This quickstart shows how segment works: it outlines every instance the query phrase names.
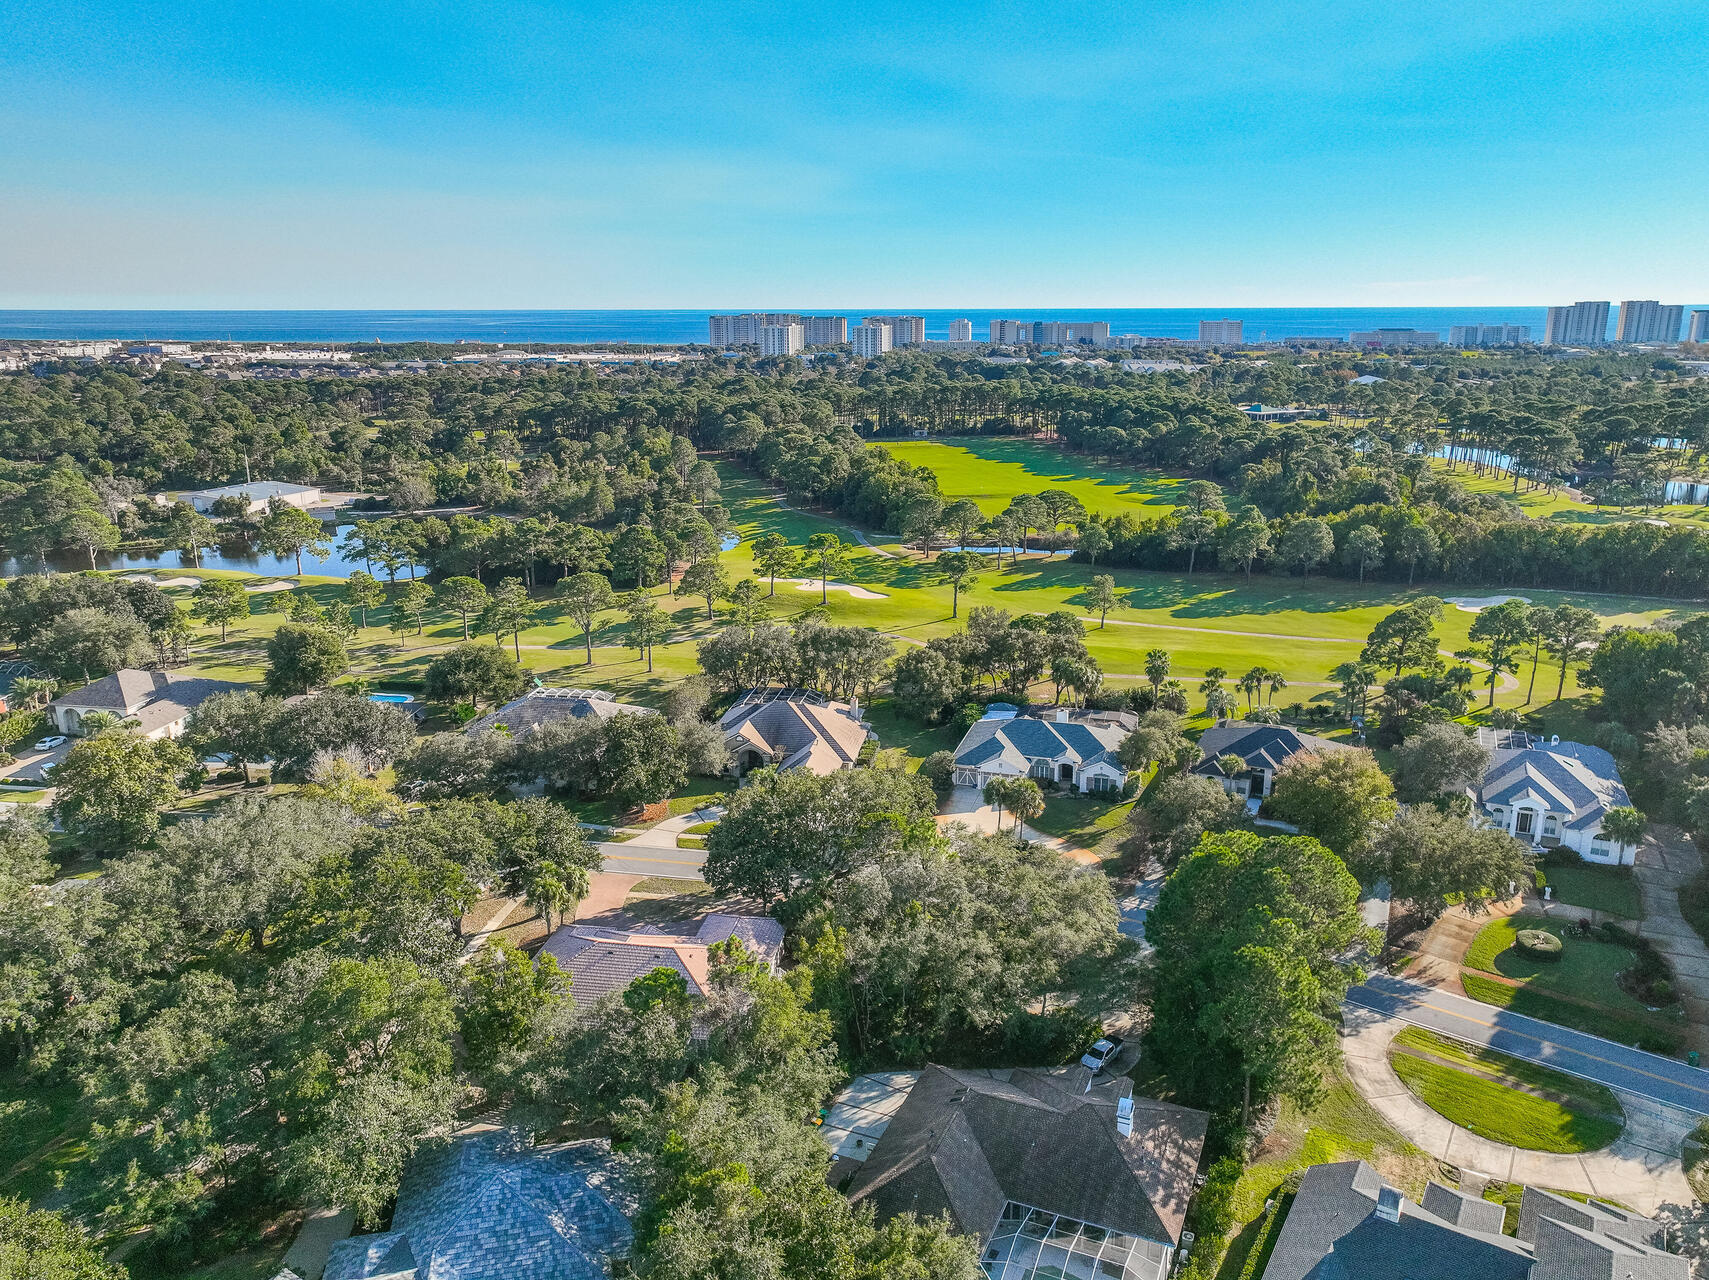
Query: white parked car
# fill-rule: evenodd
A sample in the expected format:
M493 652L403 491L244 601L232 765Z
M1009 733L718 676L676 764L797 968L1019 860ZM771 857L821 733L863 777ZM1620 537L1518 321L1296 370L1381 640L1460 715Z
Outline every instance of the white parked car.
M38 752L50 751L64 744L68 739L64 736L57 735L43 738L34 743L32 749Z
M1124 1043L1121 1037L1107 1037L1099 1039L1081 1059L1081 1064L1096 1075L1119 1057Z

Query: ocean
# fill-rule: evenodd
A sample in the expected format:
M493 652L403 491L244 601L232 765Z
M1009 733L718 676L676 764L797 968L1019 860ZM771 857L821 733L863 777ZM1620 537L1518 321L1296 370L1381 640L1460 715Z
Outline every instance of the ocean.
M433 343L672 344L708 341L707 310L489 311L169 311L12 311L0 311L0 339L84 339L227 340L248 342ZM895 305L859 308L809 309L802 314L845 315L856 321L866 314L923 314L928 339L946 339L951 319L971 319L976 339L985 340L990 320L1108 320L1112 333L1194 339L1201 319L1242 319L1246 341L1295 337L1347 337L1350 332L1381 328L1431 329L1446 338L1451 326L1466 324L1529 324L1534 342L1543 336L1545 306L1407 307L1102 309L1098 308L917 310Z

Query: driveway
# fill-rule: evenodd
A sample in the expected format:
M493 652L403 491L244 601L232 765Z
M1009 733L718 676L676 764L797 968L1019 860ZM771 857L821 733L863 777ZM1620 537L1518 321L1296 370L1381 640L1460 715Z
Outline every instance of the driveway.
M994 807L985 803L982 791L973 787L958 786L953 788L936 817L940 828L955 823L960 823L979 833L992 834L1000 830L1012 833L1015 825L1012 817L1005 813L1000 815ZM1089 865L1097 865L1099 859L1095 855L1064 840L1023 824L1019 833L1024 840L1049 847L1071 860Z
M1679 907L1679 890L1702 870L1703 858L1692 840L1678 828L1657 824L1647 833L1636 854L1633 875L1639 887L1644 917L1637 931L1666 956L1672 966L1688 1025L1688 1044L1700 1052L1709 1051L1709 948L1684 918Z
M77 740L72 739L58 747L46 752L33 752L26 743L15 750L16 759L14 763L0 767L0 777L23 782L46 782L45 771L61 762Z
M1373 1012L1388 1020L1419 1026L1467 1043L1486 1046L1516 1058L1552 1068L1605 1085L1616 1092L1701 1116L1709 1114L1709 1071L1632 1048L1386 974L1378 974L1347 993L1348 1014Z

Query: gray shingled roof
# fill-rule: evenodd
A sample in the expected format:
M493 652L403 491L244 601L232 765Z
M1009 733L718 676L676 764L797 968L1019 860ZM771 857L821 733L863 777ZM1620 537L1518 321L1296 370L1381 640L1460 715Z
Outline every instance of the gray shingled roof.
M1192 768L1193 773L1211 777L1225 776L1217 763L1219 757L1229 754L1239 755L1245 761L1248 769L1274 771L1293 756L1302 752L1331 752L1349 749L1346 744L1302 732L1283 726L1233 722L1214 726L1202 733L1199 743L1201 758Z
M1526 1280L1533 1262L1529 1249L1514 1239L1455 1226L1410 1201L1403 1201L1400 1221L1391 1223L1376 1216L1377 1198L1383 1184L1380 1175L1364 1160L1313 1166L1306 1173L1285 1220L1262 1280L1480 1280Z
M1117 751L1128 730L1116 725L1069 718L1058 720L1029 715L1006 719L984 719L974 723L955 749L955 764L974 768L1000 759L1023 773L1034 761L1045 760L1083 765L1115 761ZM1064 712L1064 716L1075 717L1084 713Z
M239 683L168 672L125 669L56 697L49 708L65 707L102 710L137 719L143 734L182 720L205 700L219 693L243 690L248 686Z
M516 737L543 724L568 719L594 719L605 720L622 713L659 714L652 708L617 701L605 691L545 687L533 690L465 726L465 733L476 734L503 725Z
M1688 1261L1649 1247L1662 1241L1656 1223L1612 1206L1584 1204L1531 1188L1524 1191L1518 1239L1500 1234L1502 1208L1434 1183L1427 1186L1422 1207L1392 1191L1398 1202L1398 1222L1378 1214L1382 1177L1362 1160L1312 1166L1306 1173L1289 1210L1261 1280L1573 1280L1690 1280Z
M1132 1134L1122 1136L1115 1127L1117 1102L1132 1093L1126 1076L1100 1080L1087 1092L1084 1068L983 1073L928 1066L849 1187L851 1200L870 1200L883 1218L910 1211L923 1215L948 1213L961 1232L986 1237L1007 1200L1170 1245L1178 1240L1209 1123L1205 1112L1135 1098Z
M489 1132L418 1153L402 1178L390 1231L344 1240L333 1246L322 1280L551 1280L595 1280L608 1274L610 1257L626 1256L633 1240L628 1218L634 1206L612 1159L608 1143L598 1139L547 1150L510 1150L507 1135Z

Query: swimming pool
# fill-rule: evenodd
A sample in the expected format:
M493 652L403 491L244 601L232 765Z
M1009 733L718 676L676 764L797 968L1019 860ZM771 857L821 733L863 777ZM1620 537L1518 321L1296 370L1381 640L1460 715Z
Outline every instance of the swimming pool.
M413 695L398 693L375 693L370 695L370 700L375 702L397 704L406 704L414 702Z

